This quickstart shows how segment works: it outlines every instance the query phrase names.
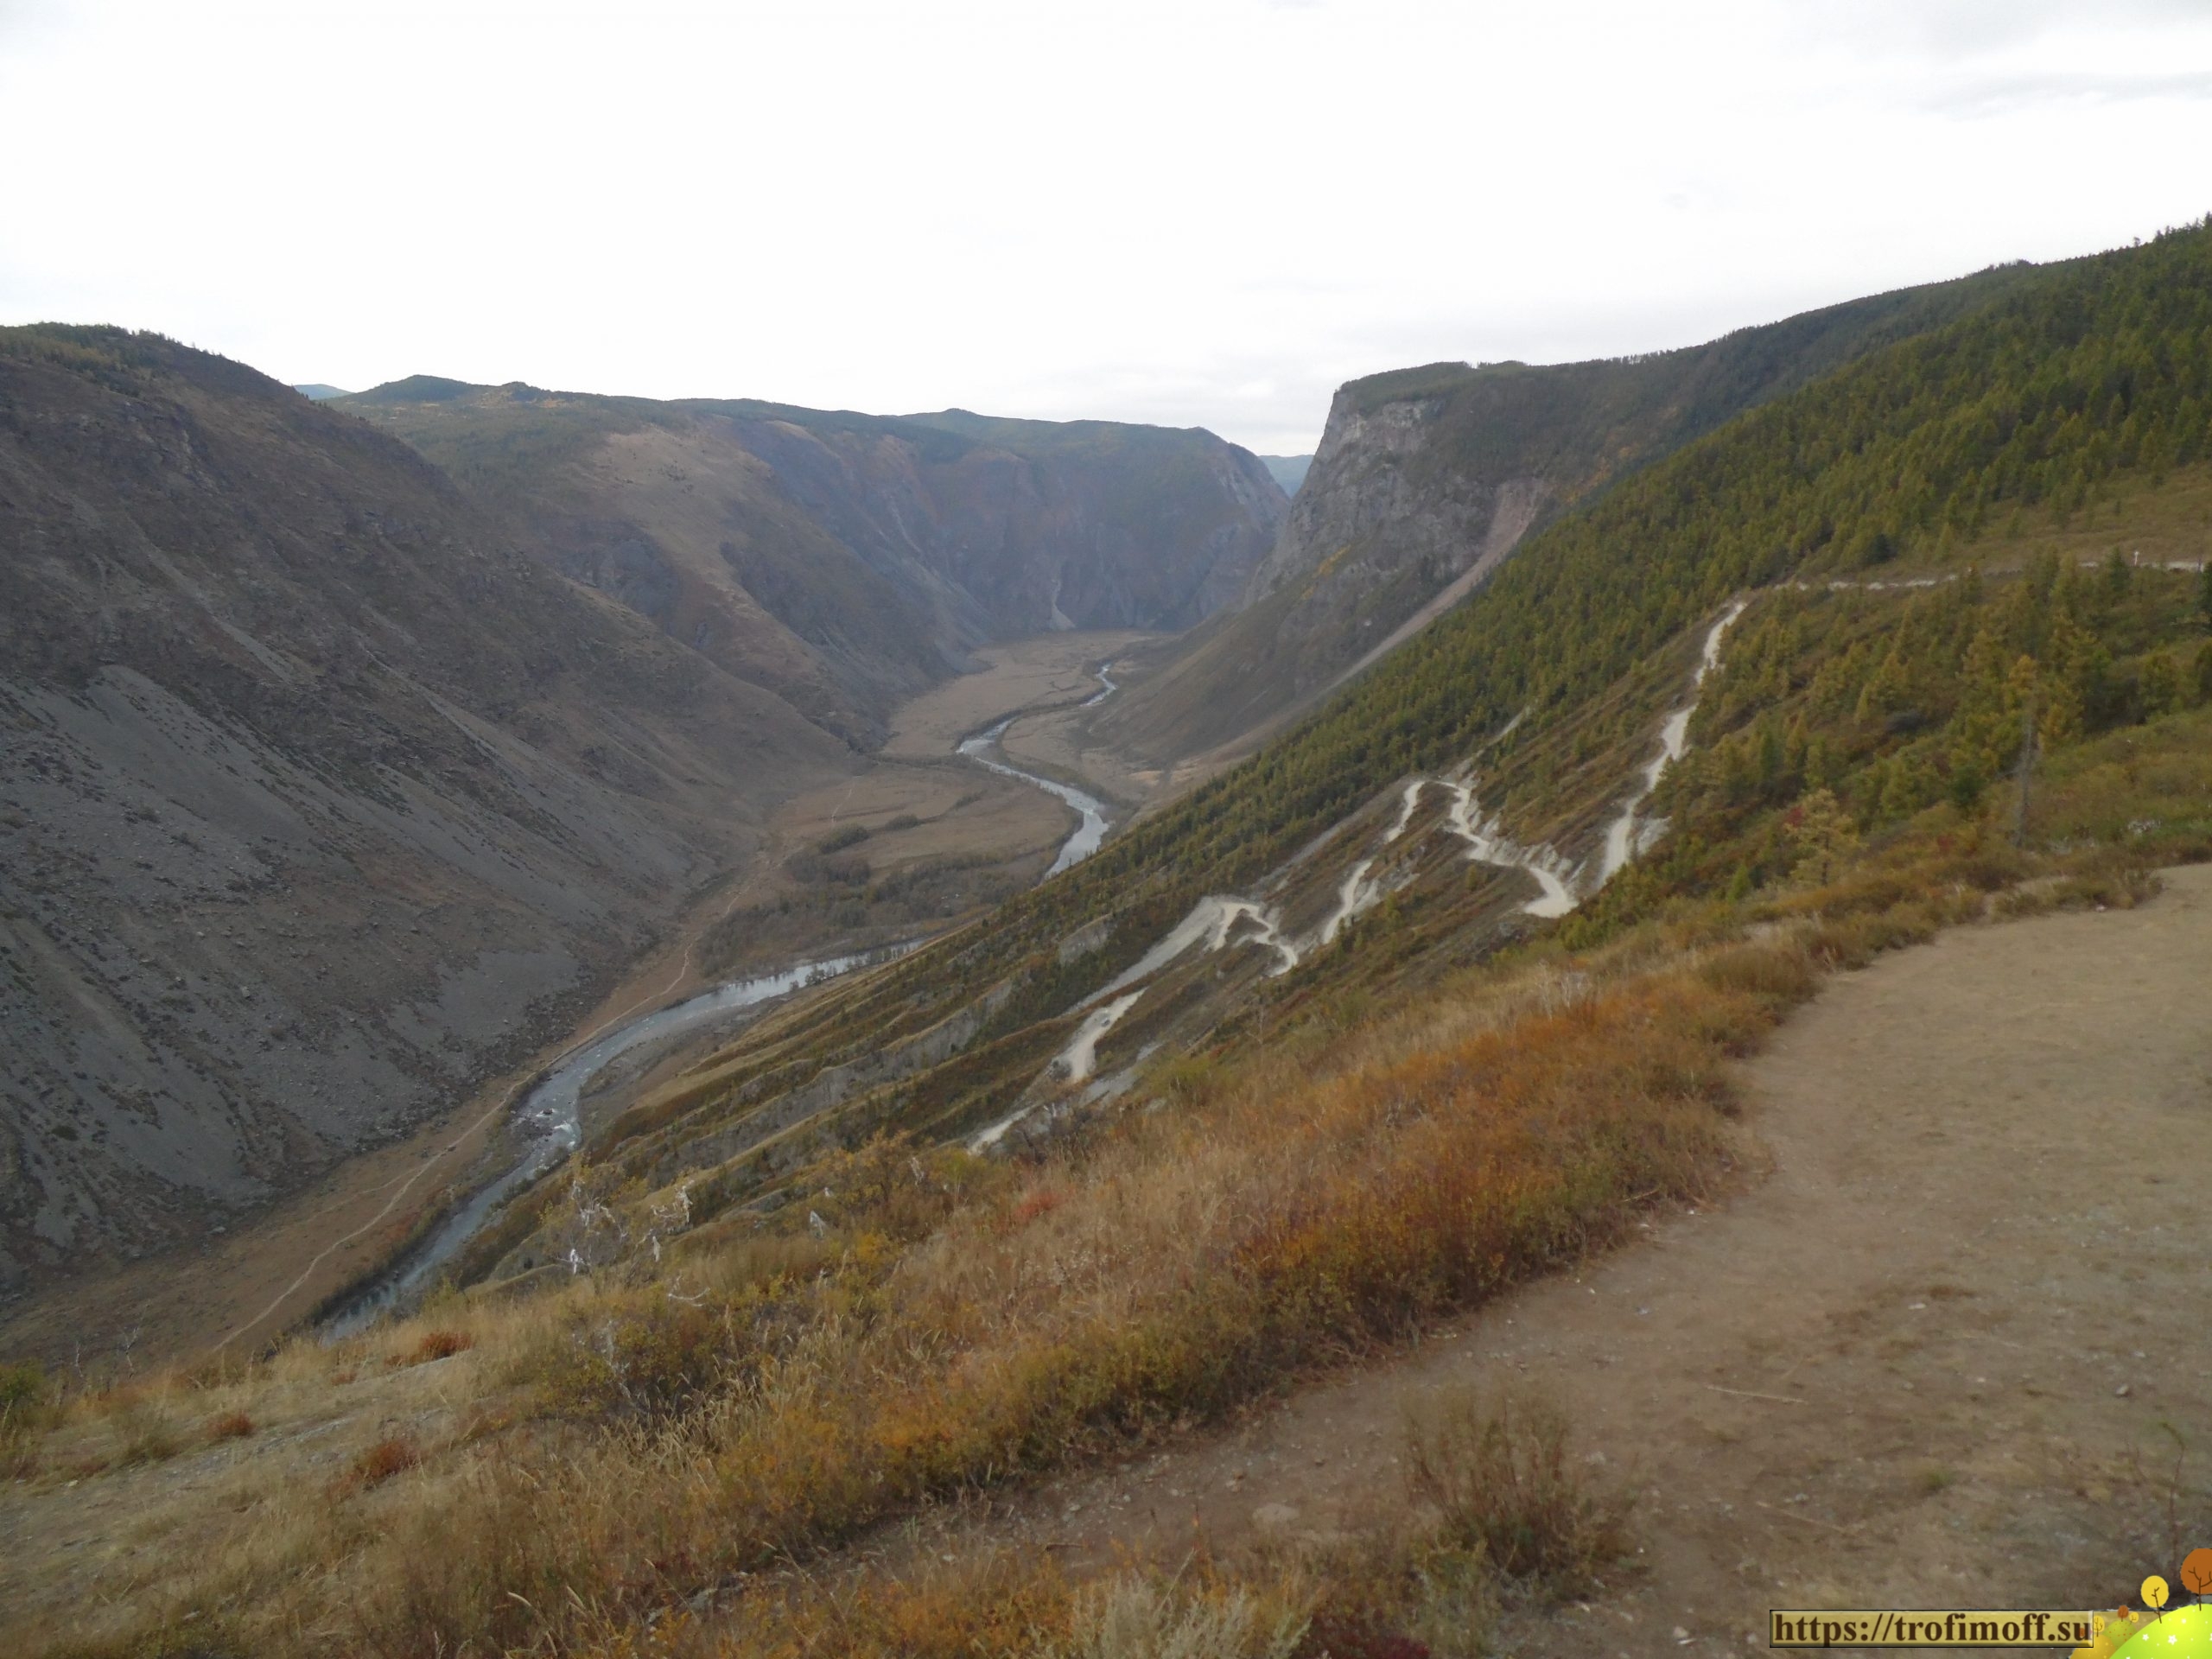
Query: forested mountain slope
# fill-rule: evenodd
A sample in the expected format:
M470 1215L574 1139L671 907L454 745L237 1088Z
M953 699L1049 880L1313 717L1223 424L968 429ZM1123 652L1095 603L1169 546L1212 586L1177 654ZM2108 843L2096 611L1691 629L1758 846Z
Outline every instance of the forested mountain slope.
M1375 375L1344 385L1333 400L1322 443L1275 547L1254 575L1243 605L1191 639L1164 668L1100 713L1092 728L1102 740L1153 766L1207 751L1272 722L1484 579L1533 530L1618 479L1757 406L1897 340L1939 326L2033 273L2021 264L1853 302L1733 333L1706 345L1622 359L1554 365L1440 364Z
M121 329L38 327L0 331L0 939L7 1065L0 1070L0 1291L197 1236L300 1185L345 1153L397 1135L560 1030L690 896L744 852L762 804L851 764L846 750L778 700L674 644L630 612L526 558L437 471L402 444L237 364Z
M132 1558L134 1606L100 1613L99 1652L146 1651L156 1637L274 1655L312 1627L337 1651L798 1651L1036 1653L1042 1637L1102 1649L1102 1601L1027 1556L950 1560L925 1517L1089 1459L1143 1484L1193 1425L1236 1422L1298 1381L1439 1328L1510 1285L1633 1237L1638 1221L1743 1180L1733 1064L1830 972L1938 931L2068 902L2138 903L2162 863L2212 855L2212 229L2202 226L2011 283L1944 326L1895 343L1731 421L1553 521L1465 603L1249 760L1108 842L1099 855L930 947L797 996L594 1130L575 1161L507 1211L460 1262L465 1287L413 1322L290 1352L192 1396L192 1411L269 1410L287 1426L215 1452L277 1487L311 1471L315 1510L271 1500L232 1520L245 1474L175 1498L174 1538L230 1541L215 1565L181 1543ZM1507 1554L1522 1520L1491 1477L1516 1444L1545 1471L1595 1465L1470 1414L1454 1518L1429 1501L1445 1483L1361 1496L1377 1530L1294 1563L1212 1562L1205 1581L1109 1583L1175 1618L1330 1619L1363 1641L1480 1627L1505 1580L1580 1586L1626 1544L1601 1538L1553 1569ZM37 1478L55 1490L76 1458L137 1457L119 1406L73 1424ZM49 1597L47 1651L86 1651L78 1611ZM2032 787L2024 827L2006 775L2024 757ZM1579 1475L1540 1512L1581 1502Z
M857 742L880 738L887 708L962 665L971 645L1058 628L1185 628L1241 598L1250 574L1272 545L1287 500L1255 457L1205 432L1090 422L1062 423L994 419L957 411L899 418L805 410L748 400L658 402L413 378L346 399L342 405L415 444L564 571L615 596L734 674L762 684Z
M1349 968L1344 937L1395 960L1463 960L1528 927L1529 901L1560 885L1580 907L1566 927L1584 933L1658 883L1712 892L1787 875L1798 846L1777 817L1809 793L1865 836L1948 798L1973 804L2017 753L2019 705L2032 696L2052 744L2184 703L2212 670L2193 643L2194 563L2205 551L2198 471L2212 400L2212 235L2199 228L2015 283L1957 321L1900 342L1734 421L1551 525L1481 592L1250 761L1109 842L1098 855L958 936L760 1030L619 1124L599 1154L649 1185L685 1178L723 1204L763 1191L824 1145L890 1126L969 1135L1058 1090L1050 1063L1129 988L1154 988L1110 1022L1083 1063L1099 1076L1164 1042L1172 1052ZM1605 844L1659 744L1665 711L1689 694L1701 650L1719 666L1688 732L1694 755L1621 832L1643 856L1618 881ZM2164 568L2082 578L2075 567L2108 550L2092 526L2119 493L2145 493L2127 533ZM1363 931L1357 916L1381 905L1393 925ZM1662 813L1698 805L1666 838Z

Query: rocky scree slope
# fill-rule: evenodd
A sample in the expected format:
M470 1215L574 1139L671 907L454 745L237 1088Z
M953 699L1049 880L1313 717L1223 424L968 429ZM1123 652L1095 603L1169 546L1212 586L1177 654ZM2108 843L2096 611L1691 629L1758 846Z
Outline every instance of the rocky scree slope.
M44 327L0 331L0 1294L13 1295L84 1267L175 1245L293 1190L347 1152L397 1135L566 1027L664 922L748 845L754 806L849 766L848 752L789 708L522 553L413 450L239 365L123 330Z
M747 400L660 402L412 378L346 399L343 405L414 444L567 574L609 593L733 673L765 686L856 744L879 741L891 707L963 666L973 645L1062 628L1183 629L1240 601L1287 510L1287 498L1258 458L1207 433L1096 422L1063 423L995 419L958 411L897 418L808 410Z
M1323 440L1274 548L1254 572L1242 603L1192 637L1163 667L1098 715L1093 731L1144 765L1166 765L1255 734L1375 658L1484 580L1531 531L1625 475L1753 408L1880 347L1938 326L2031 273L2020 265L1858 301L1741 330L1705 345L1621 359L1555 365L1436 364L1349 382L1333 399Z

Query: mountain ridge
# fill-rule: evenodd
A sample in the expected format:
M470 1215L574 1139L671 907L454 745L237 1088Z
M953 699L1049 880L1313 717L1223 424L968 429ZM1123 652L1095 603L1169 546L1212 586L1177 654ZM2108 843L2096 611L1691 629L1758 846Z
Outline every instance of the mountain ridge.
M1241 753L1315 696L1365 665L1487 579L1533 529L1743 411L1889 343L1930 327L2046 268L2016 264L1857 300L1732 331L1701 346L1561 365L1437 363L1355 378L1335 394L1321 445L1274 549L1254 573L1242 607L1217 618L1092 725L1098 740L1153 767L1208 752Z
M1287 509L1287 499L1256 458L1206 432L1097 421L1047 423L948 410L921 416L877 416L741 399L657 400L470 384L418 375L359 395L341 405L416 445L564 573L610 593L740 676L756 678L863 748L880 740L889 706L965 667L975 645L1064 627L1179 628L1237 601Z
M0 949L11 984L0 1155L0 1287L11 1293L100 1261L164 1249L294 1191L348 1150L399 1135L563 1027L690 896L755 842L758 794L829 778L850 764L842 748L787 707L677 647L629 612L528 560L411 448L238 364L123 330L46 327L0 334L0 708L10 735L0 764Z

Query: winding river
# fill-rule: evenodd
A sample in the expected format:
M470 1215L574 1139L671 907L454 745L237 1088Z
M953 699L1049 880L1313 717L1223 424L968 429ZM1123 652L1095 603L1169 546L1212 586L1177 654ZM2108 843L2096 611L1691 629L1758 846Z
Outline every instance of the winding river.
M509 1197L552 1168L582 1143L581 1102L587 1089L615 1059L643 1045L702 1027L736 1011L768 1001L869 963L890 959L914 947L906 944L876 951L830 957L772 974L725 982L683 1001L630 1020L589 1039L558 1059L532 1084L510 1121L524 1147L518 1161L454 1208L433 1231L326 1316L319 1327L327 1338L341 1337L362 1328L388 1310L407 1306Z
M1058 798L1080 813L1080 822L1046 873L1047 880L1096 852L1109 827L1104 804L1080 789L1027 772L1008 763L1000 742L1004 734L1020 715L1019 711L983 732L963 740L956 746L957 753L995 772L1024 781ZM1119 688L1108 671L1113 664L1109 662L1093 671L1102 688L1077 706L1088 709L1106 702Z
M509 1121L523 1146L517 1161L454 1207L429 1235L349 1295L319 1323L325 1338L337 1338L363 1328L386 1312L407 1308L512 1196L550 1171L582 1143L582 1098L593 1082L620 1057L644 1045L706 1026L722 1017L915 948L912 944L870 952L834 957L771 974L723 982L683 1001L643 1014L595 1035L557 1059L531 1086ZM998 743L1014 715L957 744L956 752L993 772L1027 782L1061 799L1080 814L1080 824L1064 843L1046 875L1054 875L1096 851L1109 826L1103 804L1081 790L1024 771L1006 762ZM1094 707L1118 690L1103 668L1096 671L1102 689L1081 706Z

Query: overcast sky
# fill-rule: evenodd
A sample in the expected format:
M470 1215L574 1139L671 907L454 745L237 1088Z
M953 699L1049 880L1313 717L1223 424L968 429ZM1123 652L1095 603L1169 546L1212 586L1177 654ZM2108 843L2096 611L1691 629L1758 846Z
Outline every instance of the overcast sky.
M0 0L0 321L111 321L159 330L279 376L358 388L412 372L656 396L747 396L888 412L942 408L1203 425L1266 453L1311 449L1334 386L1354 375L1438 359L1560 360L1682 344L1820 304L2020 257L2044 259L2117 245L2212 209L2212 0L1774 0L1774 3L1425 3L1419 0L1074 0L575 3Z

